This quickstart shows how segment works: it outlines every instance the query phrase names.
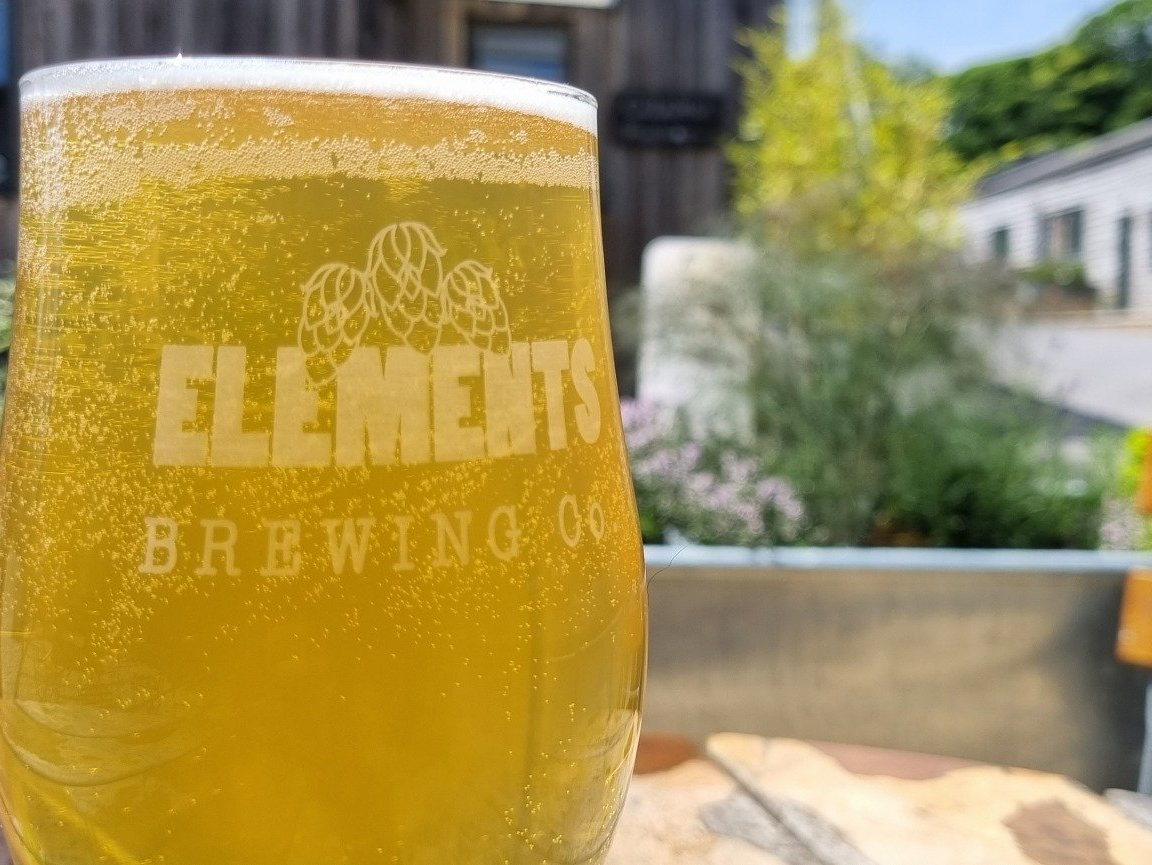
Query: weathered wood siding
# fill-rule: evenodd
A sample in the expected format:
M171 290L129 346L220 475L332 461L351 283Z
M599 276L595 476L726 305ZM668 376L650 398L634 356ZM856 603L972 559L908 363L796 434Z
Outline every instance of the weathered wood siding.
M361 53L363 14L374 6L393 6L391 2L365 3L358 0L19 0L20 64L25 70L40 65L87 58L178 53L255 54L354 57Z
M726 128L731 131L737 110L737 80L733 65L739 51L737 36L745 27L766 25L778 0L621 0L615 9L603 10L471 0L19 0L18 63L21 69L84 58L168 54L252 54L360 58L464 66L469 60L469 28L472 23L518 23L567 27L572 45L571 83L593 93L601 103L604 224L610 280L617 288L636 282L641 249L654 236L704 231L723 216L727 195L724 161L719 149L624 148L613 142L611 115L614 95L628 89L661 92L705 91L725 97Z

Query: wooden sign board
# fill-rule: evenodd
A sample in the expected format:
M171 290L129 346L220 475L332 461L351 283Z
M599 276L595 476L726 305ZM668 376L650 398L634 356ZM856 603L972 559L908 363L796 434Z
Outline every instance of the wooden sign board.
M629 91L617 95L613 108L615 135L618 142L625 145L644 147L705 147L714 145L719 140L723 125L723 101L720 96L704 93L656 93Z

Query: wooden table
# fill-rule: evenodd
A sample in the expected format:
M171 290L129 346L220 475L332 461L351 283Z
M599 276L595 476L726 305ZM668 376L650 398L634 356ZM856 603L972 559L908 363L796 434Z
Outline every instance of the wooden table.
M952 759L848 746L724 734L712 737L701 755L688 742L668 737L649 737L642 748L639 766L607 865L991 865L1150 865L1152 861L1152 799L1116 792L1110 802L1062 776L975 764Z

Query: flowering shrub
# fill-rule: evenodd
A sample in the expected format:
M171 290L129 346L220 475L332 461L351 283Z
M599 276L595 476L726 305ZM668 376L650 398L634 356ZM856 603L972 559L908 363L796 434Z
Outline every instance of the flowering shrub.
M1152 433L1142 428L1130 432L1125 439L1120 457L1115 487L1105 504L1101 531L1101 548L1112 550L1152 550L1152 520L1137 510L1135 503L1139 493L1145 464L1152 441Z
M785 480L767 475L760 460L740 452L735 446L714 442L689 441L674 414L649 404L625 400L621 409L645 540L658 541L671 534L698 543L726 545L773 545L796 541L806 518L804 509L792 486Z

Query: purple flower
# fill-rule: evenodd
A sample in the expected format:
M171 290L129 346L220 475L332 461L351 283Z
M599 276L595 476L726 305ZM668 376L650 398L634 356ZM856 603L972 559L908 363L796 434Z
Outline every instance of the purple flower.
M702 543L764 545L795 540L806 517L803 505L792 486L784 479L765 474L762 461L753 455L694 440L679 433L675 415L659 406L627 400L622 405L622 414L639 504L649 518L648 523L664 526L666 531Z

